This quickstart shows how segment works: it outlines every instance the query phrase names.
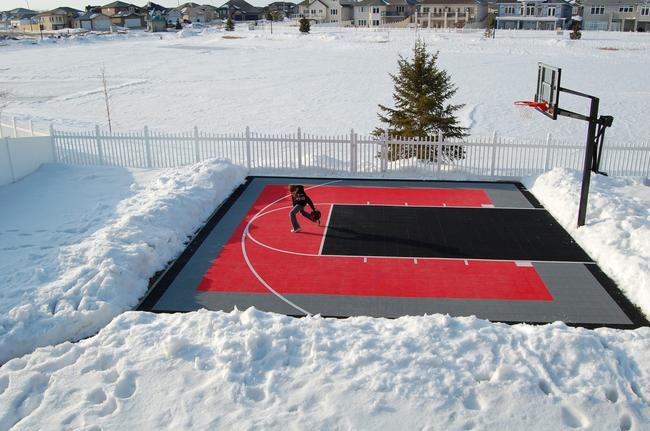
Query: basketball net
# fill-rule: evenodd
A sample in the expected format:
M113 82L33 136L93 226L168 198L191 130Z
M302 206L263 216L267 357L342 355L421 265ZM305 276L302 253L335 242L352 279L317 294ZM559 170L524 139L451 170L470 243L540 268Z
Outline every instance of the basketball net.
M524 101L515 101L514 104L518 113L519 117L523 119L528 120L532 118L533 114L536 110L536 108L546 111L548 106L546 102Z

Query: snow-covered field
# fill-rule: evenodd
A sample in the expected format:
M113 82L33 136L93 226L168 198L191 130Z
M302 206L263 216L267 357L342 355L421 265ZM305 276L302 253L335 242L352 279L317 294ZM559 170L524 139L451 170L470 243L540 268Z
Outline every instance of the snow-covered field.
M48 165L17 183L0 188L0 363L7 361L0 369L0 429L305 429L567 429L650 430L650 328L632 331L572 329L561 323L539 326L494 324L471 317L426 316L395 319L294 319L253 310L159 315L129 311L146 290L149 278L183 250L185 241L244 178L247 173L225 162L210 161L178 169L154 170ZM11 89L9 112L53 121L66 127L86 127L104 120L97 64L106 62L116 128L186 129L195 124L207 129L228 131L250 125L261 131L287 131L299 126L322 133L375 127L376 103L390 103L391 84L387 73L394 71L397 53L409 54L414 35L406 31L319 30L305 38L276 28L273 33L237 31L243 39L224 39L218 31L185 37L115 36L115 40L75 39L34 45L17 42L0 48L0 89ZM589 33L578 43L549 33L501 33L493 40L483 40L480 34L423 33L459 86L457 102L469 104L464 117L473 134L499 133L520 136L543 136L549 131L584 138L584 123L561 120L555 123L539 115L520 121L510 102L531 97L537 60L564 67L565 86L602 96L601 111L616 116L612 140L648 141L645 114L650 35ZM586 227L575 229L580 174L558 168L543 175L521 180L644 312L650 314L650 180L598 177L593 179Z
M113 127L119 130L149 128L188 131L195 125L204 130L223 132L242 132L246 126L263 133L293 132L299 127L310 133L347 133L352 128L365 135L378 125L377 104L392 104L392 82L388 74L396 71L398 54L409 55L416 39L414 30L316 29L308 36L301 36L295 27L275 26L272 35L269 28L250 31L241 26L233 35L219 30L187 30L162 36L143 33L63 39L39 43L17 42L0 48L0 88L10 91L6 114L24 115L65 128L88 128L107 123L99 69L105 65L110 94ZM560 139L583 143L587 124L564 117L555 122L537 114L524 120L512 102L533 99L538 61L563 68L562 86L601 97L601 113L615 116L614 125L607 133L610 140L626 142L650 142L647 126L648 74L650 67L650 33L585 32L582 41L569 41L568 31L560 36L548 31L500 31L495 39L485 39L481 32L461 33L418 31L432 50L440 50L439 64L449 72L459 89L453 102L466 104L461 117L474 136L491 136L495 129L503 136L544 138L548 132ZM587 113L586 100L562 94L561 105Z

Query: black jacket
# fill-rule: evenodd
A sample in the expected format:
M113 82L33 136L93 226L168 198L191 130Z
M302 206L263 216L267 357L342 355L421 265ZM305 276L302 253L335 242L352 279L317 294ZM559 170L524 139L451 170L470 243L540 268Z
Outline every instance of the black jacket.
M303 191L299 191L294 194L291 195L292 199L292 206L299 205L303 207L307 205L311 207L312 211L316 211L314 205L312 201L307 194Z

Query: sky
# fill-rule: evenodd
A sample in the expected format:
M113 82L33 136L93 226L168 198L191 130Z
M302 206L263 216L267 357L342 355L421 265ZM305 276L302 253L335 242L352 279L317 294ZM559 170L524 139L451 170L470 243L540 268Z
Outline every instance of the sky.
M0 10L10 10L18 7L27 8L35 10L49 10L57 7L64 6L72 7L78 9L83 10L87 4L101 5L110 3L112 0L91 1L87 0L0 0ZM174 7L184 3L190 0L160 0L154 2L163 6L170 7ZM201 4L207 4L215 6L220 6L228 0L202 0L194 2ZM274 0L246 0L251 4L257 6L264 6ZM139 0L133 1L123 0L140 6L146 4L148 0Z

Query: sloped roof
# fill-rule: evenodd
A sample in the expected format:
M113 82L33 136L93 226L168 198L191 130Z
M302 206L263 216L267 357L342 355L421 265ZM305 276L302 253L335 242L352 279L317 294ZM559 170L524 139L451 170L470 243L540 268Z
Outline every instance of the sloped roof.
M485 0L421 0L419 3L429 5L440 5L461 4L473 5L478 4L486 4ZM521 0L508 0L508 2L523 1Z
M400 5L408 5L413 6L418 2L415 0L363 0L359 2L353 3L352 2L352 6L379 6Z
M41 13L37 15L39 17L43 16L60 15L67 15L78 16L82 14L82 11L67 7L61 7L52 10Z
M88 20L93 20L97 18L105 17L107 19L111 19L108 16L103 14L90 11L82 15L77 18L79 20L87 21Z
M102 8L126 8L134 5L120 1L116 1L102 6Z
M246 12L259 13L262 11L262 8L255 7L248 3L244 0L230 0L222 6L220 7L225 8L232 8L244 11Z

